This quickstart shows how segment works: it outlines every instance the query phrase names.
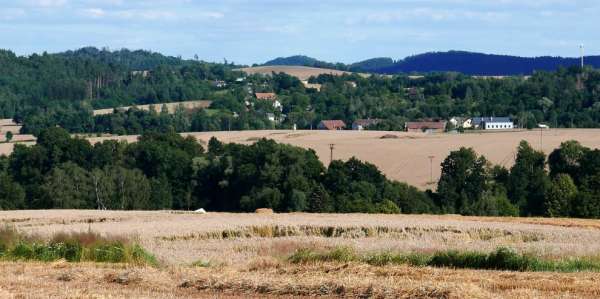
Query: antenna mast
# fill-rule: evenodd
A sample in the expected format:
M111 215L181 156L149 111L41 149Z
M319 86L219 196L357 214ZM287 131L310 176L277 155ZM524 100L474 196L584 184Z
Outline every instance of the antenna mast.
M581 63L581 67L583 70L584 66L584 46L582 43L580 46L580 51Z

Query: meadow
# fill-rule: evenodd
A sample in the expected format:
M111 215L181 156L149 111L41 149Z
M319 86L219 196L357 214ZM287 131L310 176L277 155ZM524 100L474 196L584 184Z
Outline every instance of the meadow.
M285 214L268 214L199 213L168 211L143 212L139 211L43 210L0 212L0 226L10 226L20 233L51 241L58 233L77 234L92 232L108 240L121 239L133 240L157 259L157 265L134 263L96 263L88 261L74 264L61 259L48 262L13 259L5 259L0 263L3 273L10 273L0 280L0 295L33 295L61 297L71 293L76 297L154 297L177 298L216 296L223 297L283 297L294 296L436 298L570 298L594 298L600 295L597 270L600 264L600 222L596 220L527 218L509 218L418 215L314 214L297 213ZM45 286L32 287L40 280L46 281Z

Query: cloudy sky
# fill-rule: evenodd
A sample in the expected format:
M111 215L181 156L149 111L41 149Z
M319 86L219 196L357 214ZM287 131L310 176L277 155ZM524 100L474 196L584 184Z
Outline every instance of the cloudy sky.
M247 64L263 62L275 57L302 54L329 61L351 62L379 56L398 58L429 51L464 50L526 56L554 55L578 56L578 44L585 43L587 53L600 54L600 23L596 20L600 13L600 1L596 0L321 0L63 0L0 0L0 48L10 49L21 55L44 51L55 52L87 46L139 49L144 49L190 58L197 54L202 60L221 61L226 58L230 61Z

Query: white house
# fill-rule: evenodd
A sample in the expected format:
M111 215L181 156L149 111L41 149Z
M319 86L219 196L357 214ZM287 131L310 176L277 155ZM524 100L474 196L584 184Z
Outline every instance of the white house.
M514 124L509 117L474 117L472 120L472 126L475 128L487 130L510 130L514 129Z

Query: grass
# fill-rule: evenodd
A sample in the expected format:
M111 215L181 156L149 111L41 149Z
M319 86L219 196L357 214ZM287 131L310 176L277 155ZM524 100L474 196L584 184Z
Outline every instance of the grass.
M27 261L32 260L48 262L64 259L69 262L87 262L120 263L157 266L158 262L154 256L146 251L139 245L127 239L118 237L106 237L90 231L79 233L56 233L48 242L35 236L21 234L13 228L6 226L0 229L0 259L12 261Z
M311 249L302 249L298 250L288 258L291 263L330 262L360 262L375 266L398 265L405 264L413 266L423 266L453 268L496 270L501 270L525 272L580 272L585 271L600 272L600 258L585 257L556 260L544 259L532 255L520 254L506 247L499 248L490 253L484 253L472 251L459 252L455 250L439 251L432 254L414 253L398 253L390 252L374 253L363 255L356 253L351 247L339 247L332 250L323 252L316 252Z

